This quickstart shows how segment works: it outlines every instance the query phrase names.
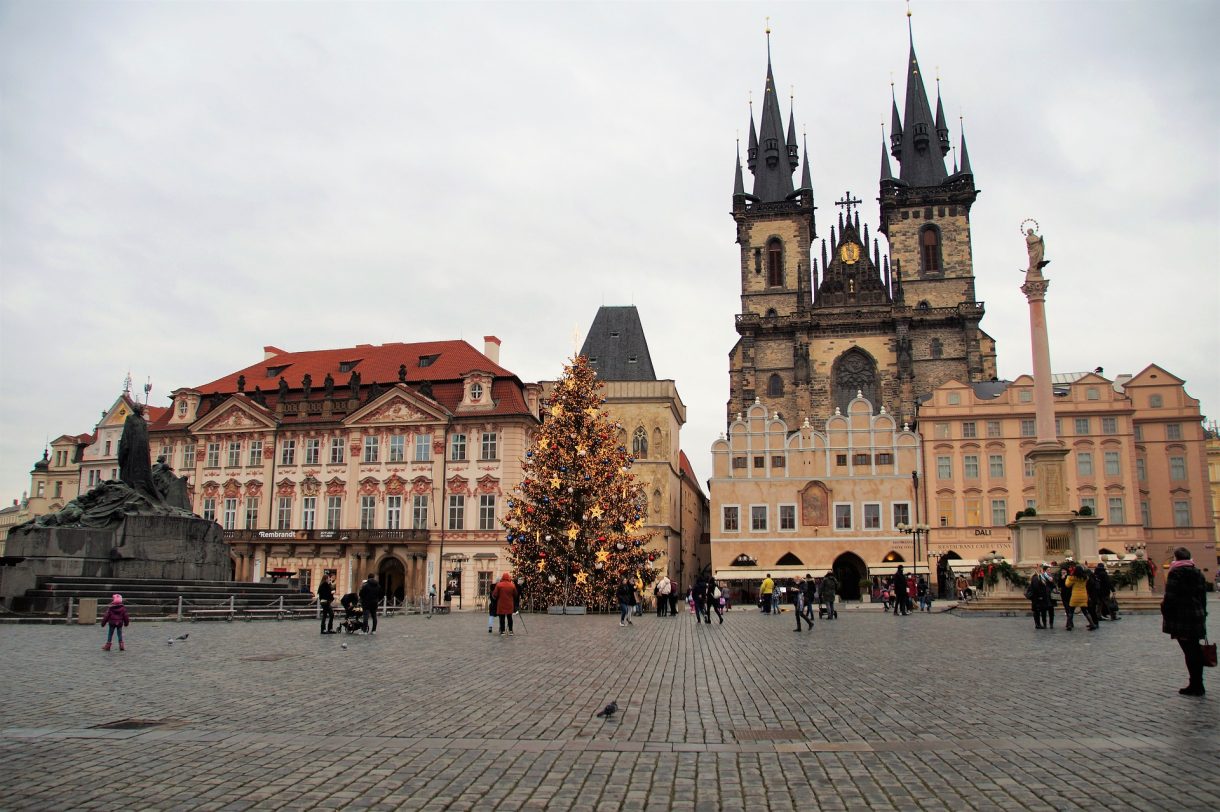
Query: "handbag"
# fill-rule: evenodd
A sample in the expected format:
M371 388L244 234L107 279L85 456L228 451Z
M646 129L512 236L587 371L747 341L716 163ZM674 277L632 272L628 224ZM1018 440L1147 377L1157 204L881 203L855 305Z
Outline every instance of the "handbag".
M1209 642L1205 639L1201 645L1203 664L1206 667L1217 667L1217 644Z

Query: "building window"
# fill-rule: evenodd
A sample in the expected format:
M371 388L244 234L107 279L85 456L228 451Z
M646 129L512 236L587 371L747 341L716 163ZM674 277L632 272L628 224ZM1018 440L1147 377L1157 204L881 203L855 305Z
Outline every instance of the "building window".
M496 496L493 494L484 494L479 496L479 529L485 531L495 530L496 514Z
M1113 435L1117 434L1117 419L1113 417L1102 417L1102 433L1106 435Z
M1149 404L1150 408L1162 408L1163 404L1163 400L1162 396L1158 394L1150 395Z
M237 506L238 498L232 497L223 499L223 518L222 525L225 530L236 530Z
M847 454L836 454L836 466L841 467L845 467L847 464Z
M941 270L941 258L940 235L938 229L934 226L924 226L920 233L921 259L921 272L927 274L938 274Z
M648 443L647 434L642 427L637 427L633 434L632 443L632 455L637 458L646 458L648 453Z
M1074 418L1074 429L1076 435L1088 435L1090 432L1090 419L1086 417L1084 418Z
M305 440L305 459L304 461L306 465L318 465L320 462L320 454L321 440L317 438L310 438Z
M771 464L772 468L783 468L785 465L785 457L781 455L773 455L771 458Z
M773 237L767 244L767 284L771 287L780 287L784 285L783 272L783 253L781 241Z
M739 523L739 507L735 506L724 506L722 509L722 531L729 532L738 532L740 528Z
M1104 451L1104 470L1106 476L1115 477L1120 476L1120 451Z
M217 442L207 443L207 452L206 456L205 467L212 468L219 467L220 444Z
M991 525L997 527L1006 525L1008 521L1008 511L1006 498L991 499Z
M961 401L960 392L950 392L948 395L948 405L960 405ZM939 340L933 339L933 357L938 358L942 352L941 346Z
M747 468L747 461L745 456L735 456L732 460L732 469L743 470Z
M768 528L768 520L767 507L756 505L750 507L751 515L751 532L758 532L766 531Z
M245 502L245 529L250 530L257 529L259 508L259 498L247 496Z
M104 451L103 456L107 457L111 455L112 444L112 440L106 440L104 446Z
M1002 436L1001 431L1001 421L986 421L986 432L988 438L998 438Z
M466 461L466 434L452 434L450 440L450 459L453 461Z
M934 434L937 439L950 439L951 435L950 424L946 422L939 422L934 424Z
M493 432L483 432L481 438L481 454L480 459L485 461L498 460L498 441L497 434Z
M431 460L432 456L432 434L421 434L415 436L414 451L414 462L426 462Z
M852 465L858 467L868 467L871 463L871 458L869 454L865 453L857 453L852 455Z
M448 509L448 529L457 531L464 530L465 521L464 520L465 496L458 494L452 494L449 496Z
M1142 526L1146 528L1151 526L1150 508L1148 500L1142 500L1140 504L1141 510L1141 516Z
M1142 426L1138 425L1133 425L1133 434L1134 440L1138 442L1143 440Z
M280 465L290 466L295 464L295 440L291 439L287 439L283 441L281 448L281 458Z
M843 353L835 362L832 373L833 387L833 406L840 408L843 414L847 414L850 403L859 394L875 405L881 401L878 396L876 364L868 354L857 348L853 348Z
M263 463L263 440L254 440L250 442L249 455L249 467L261 467Z
M1020 422L1020 434L1024 437L1032 437L1036 435L1035 420L1031 418L1023 418Z
M363 457L363 463L377 463L379 460L379 438L375 436L367 436L364 438Z
M417 494L413 496L412 509L412 523L413 529L422 530L428 530L428 495Z
M1004 460L1003 454L993 454L988 456L989 466L989 476L992 478L1001 478L1005 477Z
M784 393L784 387L782 378L777 374L772 374L769 378L768 382L767 393L769 397L781 397Z
M402 495L390 495L386 497L386 528L393 530L400 529L401 524L402 504Z
M491 571L477 571L477 595L480 597L486 597L490 596L493 586L493 579L494 573Z
M933 338L930 343L930 350L931 358L935 359L939 359L943 357L943 344L939 338ZM951 404L952 402L952 395L957 393L951 393Z
M952 472L951 457L946 455L937 456L937 478L940 480L952 480Z
M982 499L975 497L973 498L966 498L964 502L966 526L977 527L981 525L981 507Z
M951 526L955 524L955 509L953 497L949 496L937 497L937 514L940 527Z
M389 438L388 447L387 462L394 463L400 463L405 461L405 436L401 435L391 435Z
M1028 389L1020 389L1018 395L1019 402L1026 403L1032 402L1033 398L1032 390Z
M963 461L964 477L968 479L979 479L979 459L978 455L965 455Z
M1089 387L1086 391L1086 399L1091 401L1095 401L1100 399L1099 390L1095 387Z
M1183 481L1187 479L1186 472L1186 466L1185 457L1179 456L1171 456L1169 459L1170 479L1174 481Z
M1026 460L1023 465L1023 476L1026 478L1033 478L1035 474L1035 466L1033 462Z
M1088 508L1093 515L1097 515L1096 497L1088 496L1080 499L1081 508Z
M765 456L758 455L753 457L753 468L761 470L765 469Z
M835 514L835 529L840 530L848 530L852 529L852 505L848 504L837 504L834 506Z
M63 484L62 481L56 481L54 489L54 498L60 498L62 495L62 488Z
M1146 460L1142 457L1136 457L1136 465L1137 479L1142 482L1147 480L1146 467Z
M977 424L973 421L962 422L962 434L963 438L970 439L977 437Z
M240 442L230 441L227 446L227 467L236 467L240 466L241 446Z
M1054 427L1056 436L1062 436L1063 433L1060 418L1055 418L1054 423Z
M1108 497L1108 519L1111 524L1125 524L1125 511L1124 502L1122 497Z
M779 529L782 531L792 531L796 529L796 509L795 505L780 505L778 509L779 515Z
M341 528L342 501L342 497L337 495L328 496L327 503L327 508L326 529L336 530Z
M202 518L208 521L215 521L216 513L216 498L204 498L202 502Z
M875 455L874 461L877 466L886 466L893 465L894 459L893 454L888 452L880 452Z
M862 506L863 514L863 529L868 530L881 530L881 505L878 503L866 503Z
M375 507L376 497L371 495L361 496L360 509L360 529L373 529L375 524Z
M1185 500L1174 500L1174 521L1175 527L1182 528L1190 527L1191 523L1190 508L1189 501Z
M291 529L292 496L283 496L278 498L277 528L282 530Z
M893 522L892 526L895 530L899 525L910 525L910 507L909 503L892 503L892 516Z
M341 437L335 437L331 439L329 460L331 464L343 464L345 457L345 440Z
M316 525L317 496L305 496L302 500L302 528L306 530L313 530Z
M1166 425L1166 434L1167 440L1182 440L1182 429L1181 424L1172 423Z
M1079 476L1085 477L1089 477L1093 476L1093 454L1090 452L1077 452L1077 472Z

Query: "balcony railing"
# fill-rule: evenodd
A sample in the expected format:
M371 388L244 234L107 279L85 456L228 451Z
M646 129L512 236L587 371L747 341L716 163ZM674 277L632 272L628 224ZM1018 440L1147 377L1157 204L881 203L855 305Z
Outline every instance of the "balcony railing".
M279 543L295 542L309 542L313 543L326 542L428 542L430 538L430 531L425 529L364 529L314 530L287 529L283 530L224 530L224 540L230 542Z

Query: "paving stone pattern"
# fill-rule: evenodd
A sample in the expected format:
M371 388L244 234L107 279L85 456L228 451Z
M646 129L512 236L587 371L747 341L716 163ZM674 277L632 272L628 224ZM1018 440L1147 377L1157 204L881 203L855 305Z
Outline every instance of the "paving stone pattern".
M697 626L689 613L669 620L646 615L621 629L615 616L526 616L513 637L486 634L486 615L386 618L377 636L319 636L313 622L132 623L127 652L103 652L98 628L0 625L0 757L5 777L0 809L394 809L751 810L925 810L1217 809L1220 742L1220 679L1206 699L1180 697L1185 674L1179 650L1152 616L1130 616L1094 632L1036 631L1030 619L917 614L903 618L852 610L797 636L791 614L771 618L750 610L731 612L724 625ZM610 722L593 715L612 699L621 710ZM100 727L129 720L159 722L152 726ZM185 631L189 641L165 643Z

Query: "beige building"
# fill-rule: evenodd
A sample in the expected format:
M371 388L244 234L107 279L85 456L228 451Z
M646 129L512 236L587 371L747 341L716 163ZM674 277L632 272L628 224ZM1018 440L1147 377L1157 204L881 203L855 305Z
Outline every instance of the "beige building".
M1214 539L1217 544L1217 556L1220 560L1220 432L1215 421L1211 421L1205 431L1207 464L1211 498L1211 510L1214 528Z
M707 500L680 445L680 431L686 420L686 408L673 380L656 379L638 311L634 306L612 307L600 307L581 350L604 384L605 411L620 425L619 442L636 457L631 470L642 484L648 502L647 521L642 531L652 534L648 547L664 557L660 568L677 583L688 586L711 561L706 532ZM549 398L555 382L542 382L544 398Z
M1144 548L1158 567L1168 562L1176 545L1190 546L1210 579L1214 574L1213 522L1204 462L1204 438L1198 401L1186 394L1181 380L1154 364L1138 374L1111 381L1098 372L1056 375L1053 380L1056 434L1068 447L1064 484L1074 509L1100 517L1098 554L1124 555ZM1009 525L1018 511L1037 507L1033 466L1023 458L1036 442L1033 378L1021 375L1015 381L966 384L951 382L937 388L919 410L926 479L921 510L932 519L929 546L943 575L950 560L975 561L993 551L1012 558L1013 541Z
M713 476L711 483L711 540L713 572L719 580L753 581L769 573L775 578L818 577L833 569L840 583L840 593L850 600L861 596L861 581L893 574L900 563L909 572L927 573L926 553L899 526L921 523L912 473L921 474L920 438L883 410L878 414L863 396L849 402L847 412L833 416L816 429L806 420L798 427L790 427L783 417L757 402L732 421L727 434L712 444Z
M173 391L173 406L150 426L151 453L164 456L179 473L187 475L193 511L222 525L232 548L236 580L296 577L304 588L314 589L323 573L336 575L339 591L354 590L368 573L377 573L389 596L408 599L425 594L430 585L453 590L469 601L484 591L507 565L500 522L508 494L521 478L521 459L538 421L539 386L524 383L498 363L500 340L487 336L482 353L463 341L385 344L303 352L267 347L262 361L207 384Z
M14 499L12 505L0 511L0 554L3 554L3 543L11 527L62 509L66 503L78 495L81 463L84 453L93 440L95 435L82 434L78 435L62 435L51 442L31 471L30 489L18 500Z

